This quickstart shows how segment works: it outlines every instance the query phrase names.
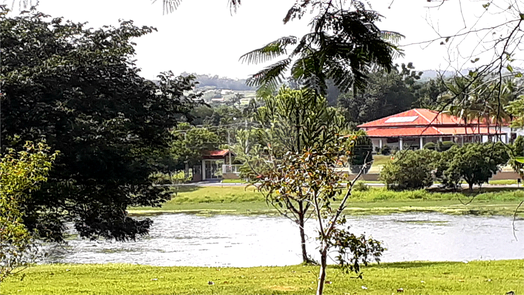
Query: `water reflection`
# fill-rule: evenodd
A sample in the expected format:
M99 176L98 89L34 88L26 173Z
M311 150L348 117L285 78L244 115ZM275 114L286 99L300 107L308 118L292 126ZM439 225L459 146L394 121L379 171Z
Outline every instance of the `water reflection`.
M149 236L136 242L120 242L72 240L67 248L57 248L46 262L90 263L131 263L166 266L236 266L241 267L297 264L301 262L298 229L290 220L280 217L258 216L235 216L223 215L208 217L185 214L168 214L152 217L154 223ZM455 216L440 214L414 213L377 216L369 216L347 217L353 231L359 234L364 232L383 242L388 251L384 253L383 260L388 262L421 260L438 261L489 260L494 259L520 259L524 257L524 220L515 221L517 241L513 235L512 218L506 217ZM308 249L311 254L316 254L316 244L313 220L307 225Z

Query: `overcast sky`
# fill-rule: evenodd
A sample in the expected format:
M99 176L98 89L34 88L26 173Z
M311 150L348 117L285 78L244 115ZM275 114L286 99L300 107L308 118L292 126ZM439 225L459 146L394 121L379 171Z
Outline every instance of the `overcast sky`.
M308 30L309 14L302 20L283 25L282 20L287 10L296 1L292 0L244 0L236 13L231 13L226 0L183 0L179 8L174 13L163 15L161 0L154 3L148 0L40 0L39 10L54 17L61 16L74 21L88 22L89 26L96 27L108 24L116 25L119 19L134 20L136 25L149 25L157 28L158 32L137 39L137 64L142 70L142 75L147 78L153 78L161 71L171 70L176 74L183 72L218 75L234 78L245 78L261 69L263 65L247 65L239 62L239 56L282 36L291 35L300 35ZM466 18L461 18L459 1L449 1L439 8L427 8L435 5L423 0L383 0L372 0L373 8L385 17L378 28L399 32L407 37L400 44L405 45L430 40L437 37L431 24L445 35L460 32L464 25L471 26L482 11L482 1L463 1L462 10ZM403 46L405 57L397 62L413 61L417 70L448 69L450 57L454 67L462 67L463 59L458 63L456 53L449 57L447 47L439 44L440 41L430 44Z

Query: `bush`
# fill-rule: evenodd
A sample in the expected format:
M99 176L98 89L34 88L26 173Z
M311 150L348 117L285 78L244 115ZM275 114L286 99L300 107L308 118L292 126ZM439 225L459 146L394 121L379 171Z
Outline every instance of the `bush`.
M381 150L380 153L383 155L390 155L391 153L391 147L387 146L389 145L384 145Z
M436 144L433 142L427 142L423 147L424 149L431 150L436 150Z
M369 191L369 186L365 184L365 183L361 181L357 181L353 187L352 186L352 191L356 191L354 192L361 191Z
M436 147L437 151L441 152L449 150L452 147L457 145L454 142L450 141L438 141Z
M373 147L371 139L368 137L366 131L360 130L354 133L357 137L356 136L355 142L352 153L351 163L349 164L360 166L364 165L365 163L369 163L373 161L372 153Z
M395 189L418 189L430 186L433 184L433 179L432 172L437 154L433 151L424 149L415 151L409 150L403 150L396 153L392 161L385 164L380 174L380 180L384 182L388 188Z

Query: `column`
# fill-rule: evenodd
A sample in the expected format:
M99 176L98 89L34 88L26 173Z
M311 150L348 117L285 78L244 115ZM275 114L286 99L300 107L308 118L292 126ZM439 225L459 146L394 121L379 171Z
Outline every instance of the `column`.
M423 141L423 137L422 136L419 138L420 144L420 150L422 150L424 145Z
M379 148L382 149L383 147L383 143L382 139L379 139Z
M402 137L399 137L399 150L402 150L403 148L403 141Z
M202 176L202 180L205 180L206 178L206 173L205 160L202 160L202 172L201 170Z

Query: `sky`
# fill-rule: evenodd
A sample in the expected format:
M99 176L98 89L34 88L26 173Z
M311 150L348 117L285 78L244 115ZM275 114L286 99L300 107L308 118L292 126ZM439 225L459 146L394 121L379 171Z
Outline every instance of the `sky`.
M308 23L312 15L306 14L304 19L283 25L282 19L296 0L244 0L236 12L230 11L227 0L183 0L177 10L169 14L163 14L161 0L154 2L149 0L39 0L39 10L54 17L62 16L67 19L79 22L88 22L89 26L95 28L105 25L117 25L119 19L132 20L139 26L146 25L156 27L158 31L136 39L136 62L144 78L153 79L160 72L170 70L177 74L184 72L244 79L262 69L264 65L252 65L242 64L239 60L240 56L283 36L304 34L309 30ZM426 0L371 0L372 7L385 17L378 25L380 29L398 32L406 36L400 43L405 55L396 63L413 62L417 70L441 70L467 67L470 59L469 54L479 42L474 39L463 40L461 44L451 42L446 45L440 45L440 41L418 44L438 37L437 30L443 35L448 35L463 32L465 27L474 26L477 19L483 12L482 4L487 1L471 0L446 1L441 7ZM451 53L448 46L455 50Z

